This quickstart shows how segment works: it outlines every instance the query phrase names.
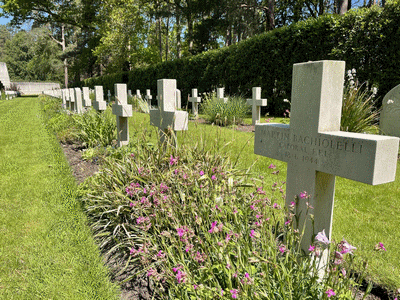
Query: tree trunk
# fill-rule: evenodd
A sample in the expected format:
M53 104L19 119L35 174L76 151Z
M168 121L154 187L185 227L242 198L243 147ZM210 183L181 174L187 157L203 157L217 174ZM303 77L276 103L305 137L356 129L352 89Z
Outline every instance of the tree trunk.
M168 61L169 47L169 16L166 21L166 37L165 54L165 61Z
M193 49L193 24L191 14L189 13L187 17L188 26L188 30L189 46L189 51L190 53Z
M347 0L338 0L338 10L337 10L339 15L343 15L348 11L348 7L349 1Z
M161 61L162 61L162 40L161 23L161 18L160 16L157 20L157 24L159 36L158 35L159 43L159 53Z
M180 34L181 32L180 21L180 17L178 13L176 16L177 35L176 39L177 45L177 58L180 59L181 57L181 38Z
M267 17L268 22L267 25L267 31L269 31L275 28L275 0L269 0L268 3Z
M63 65L64 63L64 80L65 88L68 88L68 69L67 58L64 58ZM62 52L64 53L66 49L65 32L65 27L63 24L61 27L62 33L61 31L62 39L61 44L62 48Z

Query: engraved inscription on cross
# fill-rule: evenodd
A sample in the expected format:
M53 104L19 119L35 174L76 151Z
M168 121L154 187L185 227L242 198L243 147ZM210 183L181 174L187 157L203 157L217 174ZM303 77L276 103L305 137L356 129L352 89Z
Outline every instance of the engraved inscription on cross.
M169 126L175 133L177 131L188 130L188 113L184 111L175 111L177 87L176 86L176 79L161 79L157 81L157 95L158 109L150 109L150 124L159 128L160 135L161 141L164 141L167 130Z
M254 153L287 162L286 203L287 207L301 192L306 191L310 196L308 200L300 199L296 205L295 212L299 219L298 228L303 228L304 222L306 226L301 248L307 253L308 247L312 242L315 234L323 230L330 240L331 234L334 199L335 175L372 185L380 184L394 181L395 177L399 144L399 138L366 134L360 134L340 131L340 124L345 66L345 62L339 61L319 61L295 64L293 68L293 75L290 125L280 124L256 124L255 129L255 136ZM310 213L314 215L314 228L309 217L305 220L305 215L307 211L307 201L312 208Z

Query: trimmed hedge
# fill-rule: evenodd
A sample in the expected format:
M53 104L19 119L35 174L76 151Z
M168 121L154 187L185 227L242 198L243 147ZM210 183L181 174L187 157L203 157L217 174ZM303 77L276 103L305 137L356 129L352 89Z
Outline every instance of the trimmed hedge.
M251 87L261 85L263 97L269 100L267 110L271 115L280 116L287 107L282 100L290 97L293 63L323 60L345 60L347 69L356 68L358 79L362 82L366 81L379 87L378 96L382 96L395 86L400 83L400 26L400 4L386 4L384 9L378 7L352 10L343 16L333 15L325 15L315 19L311 19L265 33L243 41L235 45L178 60L170 61L128 72L87 79L78 84L88 86L103 85L105 90L109 89L113 92L113 83L125 82L131 90L152 89L152 95L157 94L156 80L162 78L176 78L178 87L182 92L182 102L184 106L192 88L198 88L199 92L208 92L217 87L224 86L228 94L240 94L251 98Z

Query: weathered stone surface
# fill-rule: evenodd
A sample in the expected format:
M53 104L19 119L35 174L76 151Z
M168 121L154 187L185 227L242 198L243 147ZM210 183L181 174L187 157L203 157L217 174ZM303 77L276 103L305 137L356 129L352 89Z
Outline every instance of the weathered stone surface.
M339 176L373 185L389 182L395 179L399 138L382 136L344 132L340 132L340 125L345 63L340 61L320 61L295 64L293 70L293 76L290 125L276 124L256 124L255 129L255 138L254 153L287 162L287 172L286 205L290 205L300 193L306 191L311 197L306 200L300 199L296 205L295 211L300 223L296 224L300 229L307 221L304 237L302 243L302 249L306 252L316 233L325 230L327 237L331 237L334 198L335 176ZM308 211L314 215L314 227L310 220L305 221L305 217L308 207L306 202L314 208Z
M90 91L88 87L84 87L82 88L83 100L83 105L84 107L88 107L92 106L91 100L90 97Z
M127 105L127 84L114 84L115 94L115 102L112 106L112 112L116 115L117 119L118 144L118 148L119 147L129 144L129 134L128 117L132 117L132 105Z
M192 102L192 112L194 116L198 116L198 103L202 102L201 101L201 97L198 97L198 90L196 89L192 89L192 97L189 97L189 102Z
M150 109L150 124L156 126L160 129L161 139L164 140L165 136L165 132L168 127L175 131L188 130L188 113L184 111L176 111L175 108L177 96L176 95L176 79L161 79L157 81L157 89L158 93L157 98L159 109Z
M393 136L400 137L400 85L398 85L395 87L386 94L382 102L382 110L380 114L380 128L382 133L389 136Z
M267 106L267 99L261 99L261 87L253 87L252 90L252 99L247 99L247 103L252 106L252 125L256 125L260 120L260 116L261 106Z
M8 70L6 63L2 62L0 62L0 80L2 83L4 87L4 88L8 89L10 87L10 83L11 84L9 75Z
M101 86L95 86L95 101L93 102L93 106L95 110L100 111L105 111L107 106L106 101L104 101L103 87Z

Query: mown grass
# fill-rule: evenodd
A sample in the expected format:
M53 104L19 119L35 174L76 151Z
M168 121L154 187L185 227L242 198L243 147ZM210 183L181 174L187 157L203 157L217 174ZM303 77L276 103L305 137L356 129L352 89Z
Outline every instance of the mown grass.
M342 178L337 177L336 183L335 204L333 222L333 238L338 241L344 238L357 248L356 254L368 262L367 272L370 280L393 291L400 288L400 233L399 229L400 223L400 176L398 171L395 182L377 186L371 186ZM179 144L182 148L185 144L200 142L207 144L216 144L221 146L230 141L230 145L219 150L237 160L237 166L246 169L252 166L252 173L265 176L267 183L278 180L285 181L286 177L286 163L268 158L259 156L254 154L254 133L240 132L231 128L224 128L190 122L188 132L178 132ZM129 122L131 133L146 129L152 137L153 141L157 140L156 130L149 123L149 116L145 114L134 113ZM374 251L374 246L380 241L386 246L387 252L380 252ZM267 168L272 162L280 172L278 176L270 176L271 170ZM276 118L273 122L287 121L287 119Z
M54 135L45 129L37 98L18 98L11 101L0 101L0 258L0 299L118 299L118 287L110 282L107 270L104 266L97 247L92 239L85 215L75 198L76 184L69 167Z

